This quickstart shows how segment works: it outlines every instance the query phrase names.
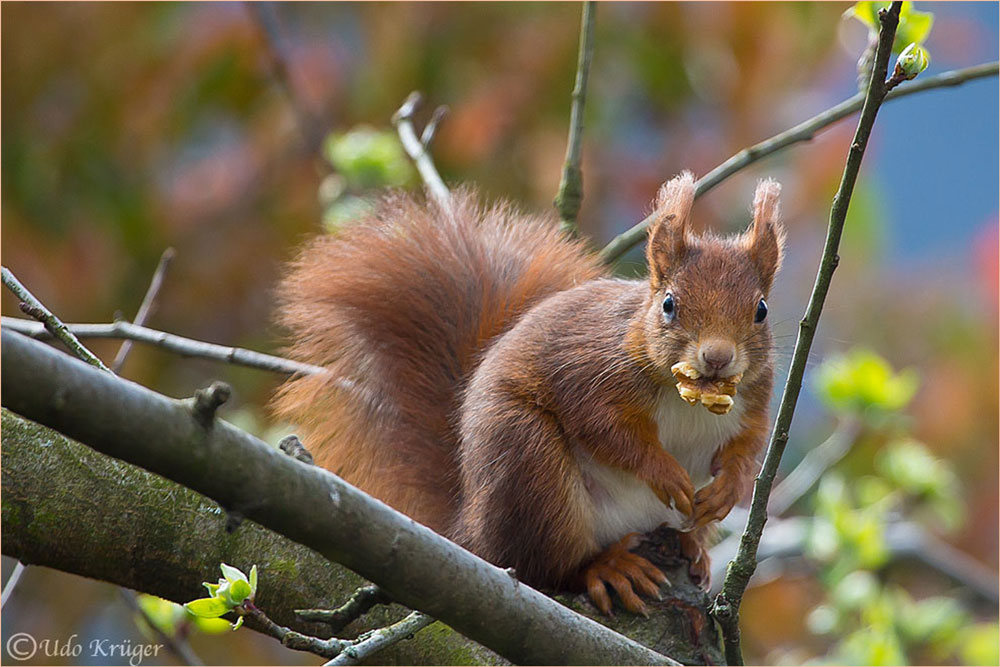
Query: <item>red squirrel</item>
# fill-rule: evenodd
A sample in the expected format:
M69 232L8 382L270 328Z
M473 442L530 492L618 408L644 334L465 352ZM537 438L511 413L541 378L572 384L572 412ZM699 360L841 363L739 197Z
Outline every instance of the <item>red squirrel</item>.
M665 523L679 530L694 575L707 585L706 526L724 517L750 486L766 435L774 363L766 300L782 257L783 231L778 219L779 184L766 179L757 186L748 231L726 239L689 230L695 179L686 171L660 188L647 243L649 280L617 280L580 241L567 237L551 219L517 214L505 205L480 208L472 191L455 192L449 211L398 192L385 195L369 218L308 243L279 286L279 323L291 332L290 356L328 369L327 373L293 378L280 389L273 405L276 415L295 423L319 465L501 567L510 567L528 585L554 589L585 588L600 611L611 612L610 586L628 611L646 613L641 595L654 597L666 577L648 561L630 552L638 535ZM681 361L707 379L737 377L740 383L727 414L715 414L681 399L670 369Z

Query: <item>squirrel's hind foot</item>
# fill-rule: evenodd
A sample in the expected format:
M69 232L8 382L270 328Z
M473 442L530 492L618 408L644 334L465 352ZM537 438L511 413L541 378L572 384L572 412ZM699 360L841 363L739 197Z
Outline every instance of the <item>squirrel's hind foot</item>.
M612 603L608 590L608 585L616 592L625 609L633 613L648 616L648 611L646 606L637 594L636 589L645 596L660 599L659 589L661 584L669 584L667 577L647 559L630 552L639 543L640 533L630 533L598 555L591 564L584 569L582 575L589 597L598 609L606 615L611 615Z

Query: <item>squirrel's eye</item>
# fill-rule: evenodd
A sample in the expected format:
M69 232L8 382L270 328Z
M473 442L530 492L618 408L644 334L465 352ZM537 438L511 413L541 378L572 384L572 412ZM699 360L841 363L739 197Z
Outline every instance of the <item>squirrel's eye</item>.
M664 316L667 322L672 321L676 315L676 307L673 295L667 292L662 305Z
M764 299L760 299L759 303L758 303L754 319L754 323L759 323L763 322L766 317L767 313L767 305Z

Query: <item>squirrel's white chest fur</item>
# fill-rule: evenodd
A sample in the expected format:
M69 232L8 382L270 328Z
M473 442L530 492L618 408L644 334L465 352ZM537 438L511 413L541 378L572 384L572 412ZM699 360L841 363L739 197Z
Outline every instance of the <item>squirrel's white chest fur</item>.
M649 532L664 522L681 528L684 516L660 502L649 486L630 473L598 463L581 449L577 455L589 496L596 542L602 547L631 532ZM654 418L657 423L660 443L687 470L697 490L711 482L711 463L715 452L741 429L741 418L745 407L738 396L732 410L724 415L713 414L700 405L691 406L682 400L672 385L661 390Z

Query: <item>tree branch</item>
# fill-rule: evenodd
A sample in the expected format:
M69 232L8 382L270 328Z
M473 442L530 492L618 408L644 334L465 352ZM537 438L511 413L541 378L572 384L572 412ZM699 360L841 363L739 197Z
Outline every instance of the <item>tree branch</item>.
M20 282L8 268L2 267L1 271L3 283L20 301L21 310L38 321L37 328L60 340L72 353L87 363L110 373L109 368L95 355L83 345L71 331L29 291Z
M4 555L20 558L33 565L49 567L155 595L180 603L205 596L199 582L216 580L220 561L246 568L257 563L261 581L256 601L277 622L303 633L324 637L331 636L331 626L299 617L299 607L335 607L366 581L313 551L246 520L235 533L226 532L226 516L216 503L173 482L102 454L2 409L2 543ZM497 664L501 658L442 625L433 643L406 643L392 649L387 664L456 664L461 656L472 657L479 663ZM350 627L354 633L395 623L409 611L389 604L371 609ZM247 618L247 628L263 630L253 619Z
M817 132L861 109L866 96L860 93L803 122L762 142L740 151L699 179L696 184L695 197L699 197L742 169L759 160L794 144L812 139ZM896 88L885 97L886 102L912 94L936 88L957 86L971 80L997 75L1000 70L1000 64L992 62L940 74ZM603 261L610 263L618 259L645 238L646 230L653 219L651 215L616 237L601 250L600 255Z
M427 613L516 663L677 664L672 660L570 610L515 579L509 573L486 562L349 485L327 471L297 461L219 419L206 428L191 417L189 401L177 401L78 362L42 344L4 329L2 339L3 404L21 415L58 430L106 454L140 466L215 499L224 509L235 511L373 580L396 601Z
M122 321L107 324L73 324L65 325L69 332L81 338L127 339L159 347L186 357L201 358L291 375L296 373L311 374L326 372L324 368L250 350L213 344L184 337ZM49 340L53 335L39 323L5 316L0 319L1 326L38 340Z
M373 630L360 637L349 645L343 647L339 655L325 665L356 665L369 656L412 635L422 629L435 622L435 619L420 612L412 612L406 618L391 626Z
M145 325L154 308L156 300L162 285L165 274L176 253L173 248L167 248L162 254L155 270L149 286L133 321L135 325L141 326ZM125 339L121 345L111 365L111 371L119 373L132 347L132 340Z
M413 114L422 102L422 95L417 91L413 91L392 118L405 151L411 158L433 198L446 210L450 210L451 204L450 192L440 176L428 151L430 141L438 123L445 112L446 107L438 107L432 120L425 129L423 139L418 139L413 125Z
M583 4L577 69L574 89L572 93L572 100L567 150L560 183L554 204L559 212L563 230L575 234L577 230L577 217L583 197L583 186L581 164L581 156L587 84L593 52L594 21L596 6L593 0L586 0Z
M712 611L722 628L728 664L743 664L739 638L738 613L743 595L756 566L756 552L767 516L768 497L783 452L788 439L788 433L801 386L807 358L833 274L839 261L838 249L850 201L867 144L880 106L887 92L885 83L892 44L902 3L896 0L887 11L879 12L881 26L872 75L854 138L849 151L841 183L833 202L826 242L811 297L804 317L800 324L789 373L761 472L757 476L747 522L736 558L730 563L722 589L716 598Z
M392 601L376 586L366 586L358 589L345 604L336 609L307 609L297 610L296 615L304 621L321 622L328 626L334 634L338 634L344 628L378 604L387 604Z

